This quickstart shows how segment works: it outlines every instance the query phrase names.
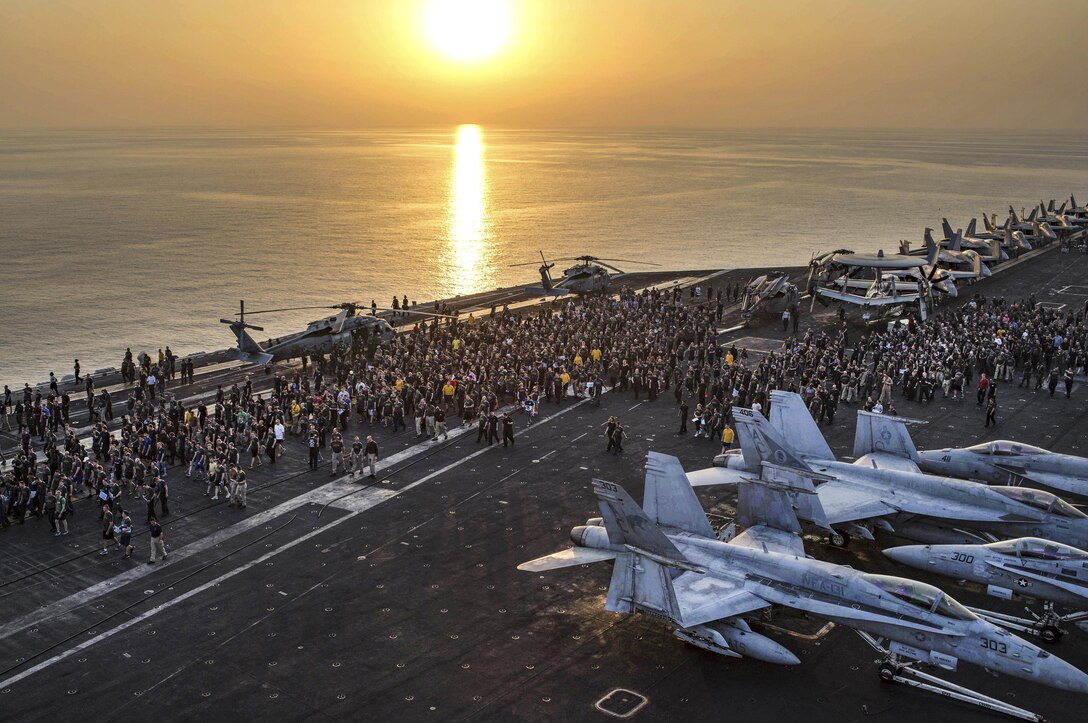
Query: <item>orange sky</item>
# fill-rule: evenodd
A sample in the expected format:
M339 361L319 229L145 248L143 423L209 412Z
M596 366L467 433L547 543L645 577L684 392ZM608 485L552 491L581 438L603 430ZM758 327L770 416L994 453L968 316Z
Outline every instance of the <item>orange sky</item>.
M491 60L462 65L441 57L423 36L423 0L0 0L0 125L17 128L163 126L301 126L335 128L439 126L473 123L519 127L630 126L756 127L761 126L856 127L1088 128L1088 93L1081 88L1088 55L1082 2L1009 0L760 0L510 0L515 33L507 50Z

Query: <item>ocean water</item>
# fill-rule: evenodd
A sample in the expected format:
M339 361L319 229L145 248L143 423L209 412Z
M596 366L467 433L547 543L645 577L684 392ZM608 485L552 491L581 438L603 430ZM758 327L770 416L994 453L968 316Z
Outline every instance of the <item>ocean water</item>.
M211 130L0 132L0 382L15 386L69 373L77 356L86 370L119 364L125 347L152 352L168 345L179 354L230 346L231 332L217 320L234 312L243 297L249 310L371 300L387 306L394 293L420 302L537 279L535 266L511 268L512 263L583 254L654 262L675 269L804 264L813 253L839 248L894 251L902 237L920 243L924 226L939 227L942 215L961 228L973 216L1074 194L1088 201L1088 135L843 131L543 131L465 126L433 130L336 132ZM301 311L259 318L270 336L296 329L323 312Z

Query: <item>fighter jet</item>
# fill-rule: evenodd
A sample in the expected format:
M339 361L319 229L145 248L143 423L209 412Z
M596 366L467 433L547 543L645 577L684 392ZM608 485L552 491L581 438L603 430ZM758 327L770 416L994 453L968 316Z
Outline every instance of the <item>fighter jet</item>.
M791 496L811 496L811 481L775 464L763 466L759 478L749 478L738 491L738 522L747 529L727 542L717 539L676 457L651 452L648 456L643 507L639 507L621 485L601 480L592 481L602 516L572 529L570 536L576 547L521 564L520 571L539 572L610 560L615 562L604 609L621 614L643 613L672 627L677 638L706 650L730 657L746 656L777 664L796 665L799 658L775 641L750 629L747 619L776 606L791 608L855 629L888 655L880 675L889 681L902 679L901 656L953 670L962 661L1066 690L1088 693L1088 675L1058 658L984 620L933 586L902 578L864 573L845 566L810 559L805 555Z
M1007 440L996 440L964 448L950 448L918 451L916 461L920 469L930 473L985 481L994 484L1020 485L1026 483L1048 487L1088 498L1088 459L1072 455L1056 453L1024 443Z
M1000 613L975 610L981 615L1004 627L1037 635L1047 642L1056 642L1064 634L1063 623L1088 620L1088 551L1032 537L1026 537L981 545L921 545L894 547L883 551L886 556L903 564L958 580L967 580L984 585L988 595L1008 600L1018 597L1026 597L1044 601L1044 610L1038 614L1031 611L1032 619ZM1054 608L1055 603L1078 608L1075 612L1059 615Z
M931 228L926 228L924 232L925 248L911 251L908 241L901 242L901 254L924 255L929 265L934 265L947 272L952 279L972 281L991 276L992 272L983 262L982 254L973 249L961 249L960 236L953 234L951 245L938 244L933 237Z
M971 250L978 253L981 261L987 263L993 263L1008 260L1008 254L1002 246L1004 238L1004 233L983 236L975 234L975 219L971 219L966 232L959 230L954 231L945 217L942 221L942 228L946 237L940 243L953 250Z
M1069 201L1069 206L1066 210L1066 215L1079 218L1088 218L1088 207L1077 204L1075 197L1071 195Z
M806 513L799 509L799 516L829 534L829 540L837 546L848 546L851 534L872 540L874 529L913 541L931 543L986 543L1001 537L1037 536L1078 547L1088 547L1088 516L1049 492L1022 487L997 487L920 472L908 449L914 447L902 419L859 411L855 448L856 460L852 463L837 461L798 394L773 390L770 422L760 414L735 416L743 455L726 455L720 462L728 468L756 471L764 461L796 468L825 481L816 488L818 504Z

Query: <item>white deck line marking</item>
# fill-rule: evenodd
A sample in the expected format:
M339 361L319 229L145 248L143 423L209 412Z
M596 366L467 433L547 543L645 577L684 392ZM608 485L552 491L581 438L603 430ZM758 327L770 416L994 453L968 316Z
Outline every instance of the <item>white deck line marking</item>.
M309 503L324 504L348 492L360 489L350 476L345 476L287 500L277 505L215 532L176 551L178 557L191 558L208 549L233 537L265 524L278 517ZM18 619L0 627L0 641L25 628L34 626L88 603L117 588L151 574L154 570L144 565L129 570L25 615ZM384 470L396 465L432 447L429 443L420 443L380 461L376 466L376 470ZM450 431L451 438L469 433L469 429L463 425ZM350 511L356 511L359 501L354 499L349 505L342 505ZM169 567L172 563L168 563L163 567ZM392 490L379 490L386 493Z
M297 538L293 539L255 559L223 574L216 578L153 608L109 630L103 632L26 670L0 682L0 689L6 688L91 646L131 627L259 564L346 521L360 515L363 511L402 494L493 449L489 445L436 471L398 490L371 488L359 493L373 499L372 503ZM589 401L584 399L541 420L547 421L563 415ZM338 480L319 489L327 488L342 482ZM15 633L5 630L5 636ZM182 549L190 549L192 545Z

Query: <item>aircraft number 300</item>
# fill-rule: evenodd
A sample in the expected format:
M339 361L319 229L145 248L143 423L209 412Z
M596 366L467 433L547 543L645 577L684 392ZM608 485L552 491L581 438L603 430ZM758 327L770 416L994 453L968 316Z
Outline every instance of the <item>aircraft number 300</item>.
M968 554L956 552L952 554L952 560L955 561L970 564L974 562L974 556Z
M981 638L981 647L1003 654L1007 654L1007 646L1005 643L987 638Z

